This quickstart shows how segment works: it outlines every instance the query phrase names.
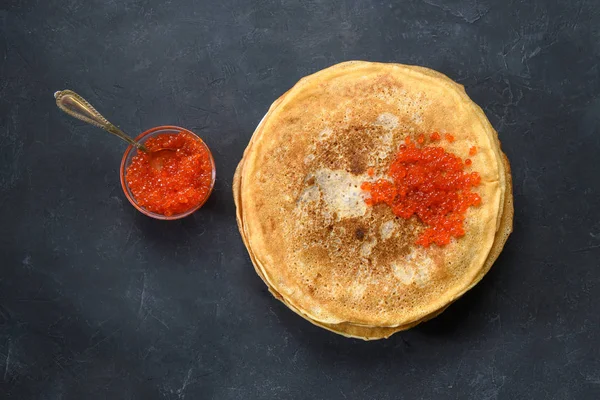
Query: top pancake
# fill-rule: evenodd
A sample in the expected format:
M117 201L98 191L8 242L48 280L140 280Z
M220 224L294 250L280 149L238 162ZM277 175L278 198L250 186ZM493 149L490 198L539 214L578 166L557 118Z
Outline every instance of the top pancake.
M490 252L500 221L506 183L505 171L496 135L482 112L466 95L463 88L439 73L419 67L361 62L350 62L337 65L305 78L274 104L257 130L244 156L239 173L239 218L243 220L243 233L263 279L293 307L314 321L326 324L352 323L356 325L394 327L421 320L456 299L476 281ZM452 132L456 141L438 144L465 159L471 146L478 146L472 167L482 176L482 183L476 190L482 198L482 205L467 210L466 235L443 247L432 246L426 249L414 244L422 225L414 218L407 220L396 218L387 206L367 207L359 184L369 179L366 170L373 167L377 176L385 173L404 137L433 132Z

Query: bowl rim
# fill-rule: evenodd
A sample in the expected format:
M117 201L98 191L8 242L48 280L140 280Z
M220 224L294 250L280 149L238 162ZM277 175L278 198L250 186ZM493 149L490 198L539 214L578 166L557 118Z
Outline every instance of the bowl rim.
M135 148L130 144L125 151L122 158L119 172L120 176L121 186L126 198L138 211L147 216L155 219L164 220L177 220L188 216L196 211L204 205L212 193L216 179L216 168L213 156L211 151L207 144L196 134L188 129L173 125L161 125L149 129L141 133L135 137L135 141L140 141L147 136L162 130L169 131L174 131L174 135L183 132L189 133L205 147L208 153L212 169L212 174L210 187L204 199L197 205L183 213L167 216L149 211L138 205L131 192L125 179L126 169L126 161L129 155Z

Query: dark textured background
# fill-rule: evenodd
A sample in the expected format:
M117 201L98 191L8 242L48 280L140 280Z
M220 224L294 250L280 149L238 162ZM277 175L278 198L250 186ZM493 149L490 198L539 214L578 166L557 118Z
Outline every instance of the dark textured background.
M599 1L540 1L410 0L400 2L332 1L1 0L0 13L0 397L10 399L496 399L600 399L600 156ZM433 67L463 84L497 129L514 172L515 230L490 275L439 318L385 341L369 342L346 339L310 325L273 299L254 272L237 232L231 189L233 171L255 127L272 101L305 75L338 62L353 59L402 62ZM180 222L159 222L141 215L124 199L117 172L125 145L114 137L62 114L54 104L52 92L66 87L78 91L123 128L133 134L160 124L177 124L198 132L213 150L218 170L216 189L205 208Z

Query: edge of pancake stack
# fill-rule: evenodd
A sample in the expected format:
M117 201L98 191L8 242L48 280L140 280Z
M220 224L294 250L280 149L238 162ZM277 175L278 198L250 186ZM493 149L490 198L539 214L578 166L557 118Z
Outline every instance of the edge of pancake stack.
M350 61L332 66L302 79L291 89L274 102L256 129L235 172L233 187L237 221L242 238L257 273L275 297L297 314L316 325L345 336L367 340L381 339L435 317L482 279L499 255L512 229L513 216L512 185L509 162L501 149L497 134L479 107L469 99L463 87L442 74L423 67L356 61ZM414 217L406 221L396 218L387 206L365 207L363 193L356 189L356 182L369 179L366 169L384 175L402 140L435 131L452 133L457 140L443 147L463 158L464 149L476 145L481 155L473 156L473 168L481 174L483 184L478 189L483 203L466 211L465 234L444 246L431 245L427 249L413 244L415 236L422 228ZM392 227L393 234L385 233L383 227Z

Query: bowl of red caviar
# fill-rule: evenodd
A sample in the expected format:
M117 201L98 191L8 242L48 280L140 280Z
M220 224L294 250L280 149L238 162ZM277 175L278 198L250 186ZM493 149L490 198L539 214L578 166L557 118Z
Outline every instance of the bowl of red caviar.
M202 207L213 190L216 174L214 159L208 147L201 138L187 129L175 126L159 126L146 131L139 135L136 140L148 149L148 154L129 145L123 156L120 169L121 184L126 197L137 210L150 217L162 220L174 220L186 217Z

